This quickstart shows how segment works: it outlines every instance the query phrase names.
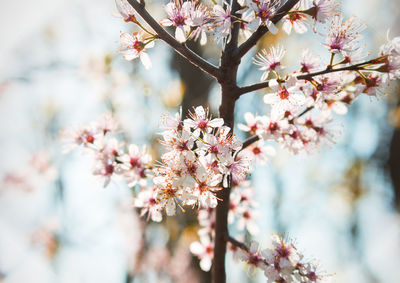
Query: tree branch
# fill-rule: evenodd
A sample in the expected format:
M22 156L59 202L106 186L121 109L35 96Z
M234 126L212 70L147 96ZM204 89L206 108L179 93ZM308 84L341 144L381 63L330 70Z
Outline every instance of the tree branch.
M256 45L259 39L268 32L268 28L266 26L262 25L242 44L241 44L234 54L234 59L237 60L243 57L252 47ZM271 20L275 24L281 20L300 0L287 0L284 5L281 6L281 7L274 16Z
M239 151L239 152L243 150L252 144L260 140L260 137L258 135L254 135L249 137L242 143L242 147ZM289 122L291 122L296 118L298 118L304 115L308 112L315 108L313 107L315 106L309 106L302 112L297 116L291 119Z
M213 77L218 78L220 75L219 69L194 52L185 45L180 43L163 28L147 11L144 6L136 0L127 0L134 9L142 18L157 34L159 38L168 44L177 52L185 58L194 65L198 67Z
M254 135L249 137L243 142L242 147L240 150L240 151L244 149L254 143L258 141L259 139L260 141L260 137L258 135Z
M249 247L245 244L239 241L228 235L227 241L229 242L233 245L247 252L248 253L250 253Z
M312 73L305 74L296 76L297 80L311 80L313 77L330 73L342 71L353 71L362 70L362 66L370 64L377 63L377 59L376 58L367 61L352 65L335 69L329 68L327 68L324 70ZM241 95L250 92L269 87L269 81L259 83L243 87L239 87L238 91L240 96Z

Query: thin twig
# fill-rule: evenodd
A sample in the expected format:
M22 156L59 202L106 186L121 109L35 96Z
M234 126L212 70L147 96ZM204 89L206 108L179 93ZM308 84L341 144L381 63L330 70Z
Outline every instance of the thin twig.
M331 68L328 68L317 72L306 74L295 76L299 80L311 80L313 77L330 73L344 71L355 71L362 70L362 66L378 62L376 58L364 62L348 66L335 69ZM266 88L269 86L269 81L259 83L243 87L239 87L238 91L240 95L261 89Z
M260 141L260 137L257 135L253 135L248 138L243 142L242 147L240 150L242 150L254 143L258 141L259 139Z
M128 0L128 1L134 9L151 28L156 32L158 37L162 40L168 44L177 52L185 58L194 65L198 67L213 77L218 78L220 73L218 68L212 64L208 62L203 58L194 52L185 45L180 43L163 28L147 11L144 6L136 0Z
M234 54L234 59L237 60L243 57L251 48L257 44L257 43L262 37L264 35L268 32L268 28L266 26L262 25L242 44L237 49ZM299 1L300 0L288 0L280 8L272 19L272 22L275 24L281 20Z
M260 137L258 135L254 135L249 137L242 143L242 147L239 151L239 152L243 150L252 144L260 140ZM315 106L310 106L305 109L305 110L295 117L289 120L289 124L290 123L296 118L298 118L304 115L308 112L315 108L313 107Z
M246 244L239 241L228 235L227 240L229 242L233 245L247 252L248 253L250 253L249 247Z

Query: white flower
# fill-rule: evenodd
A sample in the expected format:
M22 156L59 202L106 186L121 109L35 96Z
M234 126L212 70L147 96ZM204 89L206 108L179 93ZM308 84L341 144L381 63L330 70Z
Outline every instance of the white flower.
M129 61L139 57L143 65L146 69L150 69L152 65L150 58L146 52L145 53L146 49L152 48L154 45L153 39L145 38L145 35L140 33L134 33L131 35L127 33L121 33L120 38L121 49L120 52L123 56L123 58Z
M190 114L191 118L192 119L185 119L184 122L184 127L187 128L195 128L194 133L193 131L194 136L198 137L200 134L200 132L207 133L211 132L212 129L215 128L223 126L223 119L219 118L214 119L210 119L208 115L208 111L206 112L202 106L199 106L195 108L195 113Z
M282 46L278 46L276 47L271 47L268 51L264 49L255 56L257 57L253 60L256 65L260 66L260 70L264 71L264 72L261 78L261 82L267 80L270 71L274 71L278 73L285 68L281 65L281 61L286 52L284 48Z
M242 251L237 252L237 257L248 265L248 274L249 276L253 276L255 272L255 268L259 268L264 269L266 268L266 265L262 256L261 256L258 243L254 241L252 241L250 245L249 252L249 253Z
M168 18L161 21L162 26L176 26L175 33L175 37L180 43L186 42L190 29L192 22L191 16L192 8L195 5L191 1L187 1L182 4L179 2L171 2L166 5L165 8Z
M293 28L296 33L302 34L306 32L308 30L305 22L306 18L305 14L301 13L296 13L294 12L289 14L284 18L283 29L287 34L290 34Z
M249 147L247 150L251 152L254 157L262 164L265 164L269 158L271 156L275 156L276 152L274 147L270 146L264 146L264 140L260 140L250 146Z
M123 18L125 22L130 22L137 23L137 20L134 14L134 10L133 7L129 4L127 0L115 0L118 11Z
M311 72L316 70L320 67L321 63L321 59L310 52L310 50L306 49L302 52L302 59L300 63L301 64L301 68L300 72L305 73L311 73Z
M214 25L213 27L214 31L214 35L218 41L223 38L227 38L228 43L230 39L231 24L230 5L229 6L227 3L225 11L222 6L218 5L214 5L213 9Z
M129 183L127 184L132 187L139 183L142 187L146 185L147 170L148 164L152 159L150 154L148 154L146 146L143 146L141 150L137 145L131 144L128 148L128 154L125 154L118 158L124 165L124 175Z
M267 104L271 104L273 108L272 112L276 111L278 113L283 113L287 110L289 110L294 106L299 106L304 105L305 101L304 95L298 90L297 85L297 81L295 77L291 77L286 81L286 85L284 86L280 84L275 80L270 80L269 87L274 91L271 93L269 93L264 96L264 102Z
M147 190L142 190L136 197L134 200L134 206L137 207L142 208L140 215L140 216L144 216L146 213L148 214L147 219L148 221L150 217L152 221L156 222L160 222L162 221L162 217L161 208L157 203L155 194L156 190L154 189L145 189Z
M272 21L273 15L274 17L276 13L279 6L280 8L281 0L265 0L255 1L247 0L247 4L251 10L252 9L256 15L257 19L267 27L269 31L273 34L277 34L278 30L274 23Z
M344 22L344 19L340 16L337 15L332 18L328 35L327 35L325 44L332 53L350 53L354 51L359 48L358 43L361 38L361 31L365 30L365 25L360 22L357 18L353 17L350 18Z
M245 122L246 120L246 125L242 124L238 124L238 128L243 131L248 132L251 134L255 134L259 131L260 127L260 118L259 116L255 116L251 113L250 112L246 112L244 116Z
M200 259L200 266L203 271L209 271L211 268L213 256L213 244L210 240L210 237L207 235L202 235L200 238L200 242L195 242L191 243L190 247L190 251Z
M313 6L305 12L308 14L317 22L325 23L336 11L338 7L339 3L338 0L313 0Z

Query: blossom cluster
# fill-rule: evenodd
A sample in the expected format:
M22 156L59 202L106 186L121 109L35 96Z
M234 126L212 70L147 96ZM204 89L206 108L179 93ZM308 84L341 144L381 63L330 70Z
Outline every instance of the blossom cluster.
M319 282L327 276L319 271L317 265L311 262L304 260L304 255L299 252L291 241L277 235L273 235L272 240L273 248L260 249L259 245L256 241L251 242L250 246L247 250L242 249L236 252L235 256L248 265L248 274L252 276L257 267L263 271L269 282Z
M163 121L164 127L161 144L165 147L166 151L161 157L161 163L153 168L150 163L152 159L145 146L141 148L133 144L126 146L115 138L118 123L109 115L104 115L98 121L85 126L73 127L62 133L66 144L64 149L65 153L80 145L95 159L93 173L104 180L104 186L108 185L113 176L119 176L126 180L131 187L138 185L142 188L133 201L133 205L141 209L141 215L147 214L148 219L158 222L162 220L162 209L166 211L167 215L174 215L178 206L197 206L201 208L213 208L217 206L218 200L216 192L227 186L230 180L234 184L239 184L244 181L250 168L252 157L248 151L240 151L242 146L232 133L229 127L223 126L224 122L221 118L212 119L207 110L199 105L188 119L183 120L178 112L175 116L164 116ZM146 187L151 176L153 186Z
M229 43L233 23L240 23L240 32L246 39L261 26L265 26L271 33L276 34L278 29L274 22L274 18L282 4L281 0L239 0L240 9L234 12L229 4L225 2L214 1L207 5L194 1L172 0L164 6L166 17L159 22L163 27L174 27L174 37L178 42L183 43L191 39L196 40L200 37L200 45L206 45L208 37L212 37L218 42L222 40ZM126 33L121 33L121 52L126 60L131 60L139 57L145 68L151 68L151 62L145 50L154 46L154 41L159 38L156 33L138 21L134 10L127 0L116 0L116 5L119 12L125 22L131 22L135 24L139 27L140 31L132 34ZM283 28L285 32L290 33L293 27L297 33L303 33L307 31L307 27L310 19L315 22L325 23L329 17L335 13L339 2L335 0L301 0L288 14L284 19Z
M250 181L243 181L240 186L234 186L231 190L230 206L228 216L228 223L232 225L236 223L237 230L241 231L245 231L253 235L258 234L258 228L255 222L255 220L259 215L257 210L254 209L259 205L254 199L254 191L250 186ZM192 243L190 247L191 252L199 258L200 262L200 266L202 270L206 271L210 270L213 257L215 226L215 208L202 208L198 210L198 221L201 228L198 231L199 240Z
M343 31L331 34L341 34L346 33L346 41L340 41L344 45L336 45L335 50L330 44L331 56L331 62L324 66L321 59L308 50L303 50L299 71L285 76L281 74L285 67L282 60L286 52L282 46L272 47L268 50L262 50L253 61L264 71L261 78L262 82L272 75L276 78L268 80L268 86L272 91L264 95L264 102L272 108L269 115L259 116L246 113L245 118L246 124L239 125L239 129L257 135L263 140L272 140L276 141L293 153L314 151L321 143L332 143L340 132L338 128L329 124L333 119L332 113L342 115L347 113L347 108L360 95L377 96L388 83L392 80L400 78L400 72L399 37L395 38L382 46L380 54L374 59L359 63L360 51L355 51L358 47L347 48L357 37L359 25L354 24L354 19L342 24ZM331 28L338 30L337 26Z
M56 167L52 166L50 156L47 151L40 151L32 154L29 159L24 165L17 169L7 171L4 175L0 181L0 194L9 189L13 190L17 189L26 192L32 192L39 188L40 188L53 181L57 178L57 172Z
M123 177L128 183L132 187L138 184L141 186L146 186L146 179L150 173L150 163L152 159L151 155L147 151L146 146L140 147L134 144L127 146L117 140L116 136L117 124L111 115L107 114L102 116L99 120L86 126L80 126L72 127L61 133L65 144L63 152L66 153L79 146L83 146L85 150L84 152L91 155L94 159L93 174L104 180L104 188L110 183L112 177L117 176Z
M198 206L204 208L215 208L218 202L216 192L228 186L229 177L235 183L239 183L245 179L250 167L250 158L245 154L234 155L241 149L241 143L236 140L229 127L223 126L224 122L221 118L212 119L204 108L199 105L194 111L189 118L182 121L180 114L164 117L164 130L161 134L163 138L161 142L167 151L161 157L162 165L155 168L153 181L155 185L156 195L156 200L165 210L168 215L175 215L177 203L181 206Z

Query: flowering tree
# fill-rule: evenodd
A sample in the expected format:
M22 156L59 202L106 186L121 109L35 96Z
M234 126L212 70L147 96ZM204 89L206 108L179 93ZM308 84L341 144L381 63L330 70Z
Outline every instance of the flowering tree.
M246 178L251 170L252 160L266 161L276 150L265 142L275 142L294 154L301 152L312 153L323 143L332 143L339 132L331 124L333 113L345 114L348 106L360 95L374 96L391 81L400 77L400 39L395 38L384 45L376 56L369 58L360 42L364 25L354 17L345 20L338 12L338 1L332 0L236 0L220 3L216 1L206 4L195 1L172 1L165 5L166 18L158 21L148 11L143 0L116 0L117 8L123 19L136 25L138 31L132 34L121 33L121 53L126 60L139 59L147 70L153 65L146 51L161 39L187 60L215 79L220 85L222 98L219 110L219 118L212 118L203 106L197 106L187 119L178 113L174 116L163 116L162 144L165 150L160 162L155 166L147 149L133 144L126 146L115 138L117 124L110 115L104 115L99 122L65 131L68 151L80 144L95 158L95 167L93 173L103 179L106 187L114 176L124 177L130 187L139 188L134 203L147 218L157 222L161 221L163 209L168 216L176 215L177 207L184 212L187 206L198 210L200 242L191 243L190 249L200 260L201 269L208 271L212 266L213 282L225 282L225 256L228 246L237 258L248 264L250 274L255 267L263 270L269 282L319 282L324 276L313 263L305 261L291 241L279 236L272 236L273 249L260 249L256 241L248 245L231 236L227 225L236 219L240 230L246 229L251 234L258 230L253 221L256 215L255 206L249 182ZM306 49L302 52L297 71L285 74L282 59L286 54L283 45L273 46L257 54L253 61L262 71L261 82L246 86L238 86L237 73L242 59L267 32L277 33L279 21L283 21L282 29L289 34L293 31L301 34L311 30L317 35L322 26L326 26L323 45L328 51L328 63ZM238 141L233 133L235 104L239 97L250 92L267 89L264 99L271 112L262 116L246 113L245 117L246 125L240 123L237 128L250 134L249 138L242 142ZM210 37L221 49L219 66L213 65L187 47L186 41L199 39L202 45L206 45ZM173 27L174 35L169 34L164 27Z

